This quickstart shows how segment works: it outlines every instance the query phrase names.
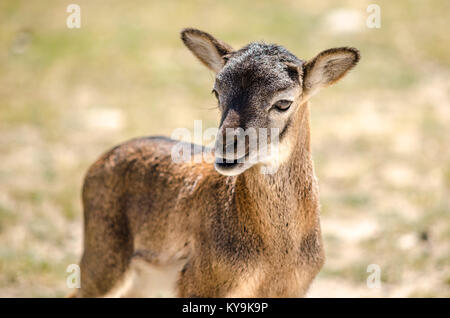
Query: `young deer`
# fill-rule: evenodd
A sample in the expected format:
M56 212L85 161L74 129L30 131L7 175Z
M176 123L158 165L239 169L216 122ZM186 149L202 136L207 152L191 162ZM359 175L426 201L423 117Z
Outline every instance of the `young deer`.
M152 266L154 270L175 269L174 290L179 297L296 297L303 296L324 262L319 215L318 188L311 159L309 98L321 88L337 82L359 61L359 51L353 48L335 48L324 51L305 63L281 46L258 43L252 43L238 50L204 32L194 29L186 29L181 32L182 40L189 50L216 75L213 91L218 100L221 117L214 164L190 162L174 163L170 152L177 141L162 137L138 138L119 145L101 157L88 171L83 188L84 220L84 252L81 262L81 286L74 297L121 296L143 281L129 275L143 274L145 266ZM228 129L240 128L279 128L278 157L264 157L256 162L242 161L237 151L236 143L220 142ZM201 147L193 156L202 156L207 149ZM261 173L262 168L271 168L274 173ZM248 152L242 155L248 160Z

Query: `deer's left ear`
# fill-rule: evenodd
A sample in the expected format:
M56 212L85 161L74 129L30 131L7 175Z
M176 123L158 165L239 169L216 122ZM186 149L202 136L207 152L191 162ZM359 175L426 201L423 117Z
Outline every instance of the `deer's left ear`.
M310 97L320 89L335 83L339 80L351 69L357 64L360 58L359 50L353 48L342 47L344 48L334 48L323 51L314 58L303 65L303 91L306 96Z
M181 31L181 39L187 47L200 61L210 69L217 73L221 70L225 63L224 56L232 52L233 50L231 46L217 39L208 33L192 28L187 28Z

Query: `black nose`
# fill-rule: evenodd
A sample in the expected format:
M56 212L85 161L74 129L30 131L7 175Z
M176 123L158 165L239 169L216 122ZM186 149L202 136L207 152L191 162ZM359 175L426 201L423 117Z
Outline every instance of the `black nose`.
M238 146L238 136L235 134L231 134L230 131L226 132L227 131L219 131L216 142L216 156L221 157L227 159L234 159Z
M222 145L222 149L224 153L229 152L235 153L237 149L238 145L238 137L235 133L234 136L232 138L231 142L226 139L227 138L225 135L224 137L225 141ZM228 139L230 139L230 137L228 137Z
M216 157L220 157L229 160L235 160L241 159L245 157L249 154L250 148L250 143L257 144L257 139L251 137L258 137L253 134L249 134L242 129L239 128L233 129L228 128L225 134L223 131L219 131L216 141L215 147L216 153Z

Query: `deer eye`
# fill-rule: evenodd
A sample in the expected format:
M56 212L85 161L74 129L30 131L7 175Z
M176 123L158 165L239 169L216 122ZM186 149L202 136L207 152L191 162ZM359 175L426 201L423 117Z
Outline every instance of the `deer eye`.
M292 103L292 101L286 100L280 100L273 104L273 108L274 108L279 111L283 112L288 110L290 107Z

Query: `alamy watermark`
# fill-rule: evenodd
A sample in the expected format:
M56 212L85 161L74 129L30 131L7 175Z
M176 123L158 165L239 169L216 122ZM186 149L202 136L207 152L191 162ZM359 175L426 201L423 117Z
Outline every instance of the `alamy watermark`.
M66 24L69 29L78 28L82 27L81 26L81 9L79 5L77 4L71 4L67 6L66 12L71 14L67 17L66 22Z
M71 264L67 267L66 272L71 273L67 276L66 283L67 287L72 289L75 288L80 288L80 269L79 265L75 264Z
M381 28L381 9L379 5L375 4L369 4L366 10L368 14L369 12L370 14L366 20L366 26L369 28Z
M369 289L380 289L381 287L381 267L377 264L370 264L367 268L366 272L371 273L367 278L366 283L366 284Z
M280 128L255 128L251 127L246 129L240 127L234 128L227 128L223 130L216 128L209 128L202 130L202 120L195 120L193 134L186 128L178 128L173 131L171 138L175 140L181 140L172 147L171 154L172 161L176 163L190 162L199 163L203 162L207 163L226 164L230 167L240 164L244 164L250 166L262 162L261 173L266 174L271 174L275 173L280 162L279 142ZM204 141L208 143L204 146L202 145Z

